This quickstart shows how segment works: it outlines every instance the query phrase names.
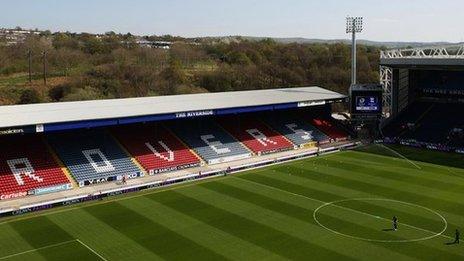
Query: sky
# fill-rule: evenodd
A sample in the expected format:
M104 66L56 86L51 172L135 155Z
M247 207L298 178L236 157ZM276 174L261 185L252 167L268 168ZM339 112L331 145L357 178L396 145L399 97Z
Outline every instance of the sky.
M379 41L410 41L433 42L437 41L464 42L464 0L311 0L0 0L2 12L0 16L0 27L8 28L18 26L31 29L35 28L62 31L100 33L111 31L123 33L129 32L140 35L161 35L168 34L188 37L236 35L270 37L297 37L327 39L337 39L350 38L345 32L345 19L347 15L364 17L364 31L358 38Z

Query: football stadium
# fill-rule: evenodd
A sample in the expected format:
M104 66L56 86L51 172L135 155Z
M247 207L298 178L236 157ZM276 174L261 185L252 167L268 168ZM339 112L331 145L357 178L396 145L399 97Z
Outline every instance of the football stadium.
M237 260L464 260L464 251L456 237L464 223L464 123L462 115L464 88L464 46L385 50L381 55L381 84L353 85L348 96L319 87L305 87L71 102L0 106L0 260L198 260L232 259ZM337 106L350 107L350 120L343 120L333 117L333 108Z

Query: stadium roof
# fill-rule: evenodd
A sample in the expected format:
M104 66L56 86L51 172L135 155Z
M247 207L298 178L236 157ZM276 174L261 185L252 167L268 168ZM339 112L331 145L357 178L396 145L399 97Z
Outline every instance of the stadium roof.
M444 58L380 58L380 65L385 66L397 68L407 68L414 67L421 68L434 67L453 68L455 67L464 68L464 59Z
M406 49L395 49L383 51L381 52L380 65L384 66L400 68L417 67L439 67L450 68L455 67L464 68L464 44L460 44L458 45L432 46L430 47L421 47Z
M272 89L263 90L194 94L137 98L102 100L71 102L0 106L0 128L6 128L42 124L49 124L69 122L88 121L111 119L117 119L143 116L212 110L240 108L295 103L302 104L333 100L346 99L344 95L318 87L300 87L298 88Z

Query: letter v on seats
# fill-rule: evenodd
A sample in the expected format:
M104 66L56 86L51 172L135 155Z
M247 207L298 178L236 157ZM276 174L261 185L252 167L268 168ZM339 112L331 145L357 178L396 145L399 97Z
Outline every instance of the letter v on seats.
M174 160L174 154L172 150L162 141L158 141L158 144L166 150L166 152L168 152L169 157L167 157L161 154L148 142L145 143L145 144L150 150L154 155L160 158L169 162L175 161Z

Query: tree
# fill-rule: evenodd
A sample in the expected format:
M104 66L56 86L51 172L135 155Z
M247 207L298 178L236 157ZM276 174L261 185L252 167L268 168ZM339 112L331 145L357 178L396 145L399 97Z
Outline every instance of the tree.
M39 34L42 36L46 37L50 37L52 34L50 30L47 30L43 31Z
M170 63L168 67L162 71L161 75L166 82L166 88L167 94L175 94L177 84L178 85L183 84L185 83L187 79L185 74L183 70L182 69L180 61L176 59L171 59Z
M91 100L101 99L105 98L99 91L91 87L87 86L86 87L77 89L65 96L62 100L65 101L72 101Z
M18 102L18 104L27 104L40 103L41 101L41 99L39 93L34 89L27 89L23 91Z
M72 49L74 49L75 50L79 48L79 40L67 33L58 33L53 37L52 44L55 49L65 48Z
M81 39L83 46L83 48L82 46L84 52L92 55L101 53L100 54L104 52L104 46L101 40L96 38L95 36L90 35L86 35Z
M248 56L245 53L237 51L231 51L227 56L227 61L231 64L245 65L249 65L252 63Z
M330 44L301 44L297 43L285 44L269 39L254 41L238 37L189 39L173 36L148 36L143 38L150 40L167 40L173 43L169 50L164 49L140 47L131 34L120 34L109 32L102 35L83 33L58 32L46 37L34 34L28 35L24 42L9 46L0 44L0 75L6 78L13 77L17 74L28 75L28 51L32 51L32 69L33 81L38 79L43 69L42 52L47 50L47 71L50 81L49 86L36 86L37 93L25 93L21 102L35 102L42 97L37 94L47 93L46 101L75 100L97 98L118 98L185 93L208 90L212 92L298 86L318 85L336 91L346 93L350 82L350 47L344 43ZM378 82L379 54L381 47L359 45L358 60L359 82ZM4 88L2 95L4 103L19 102L17 90L23 90L28 78L20 77L11 81L11 88Z

